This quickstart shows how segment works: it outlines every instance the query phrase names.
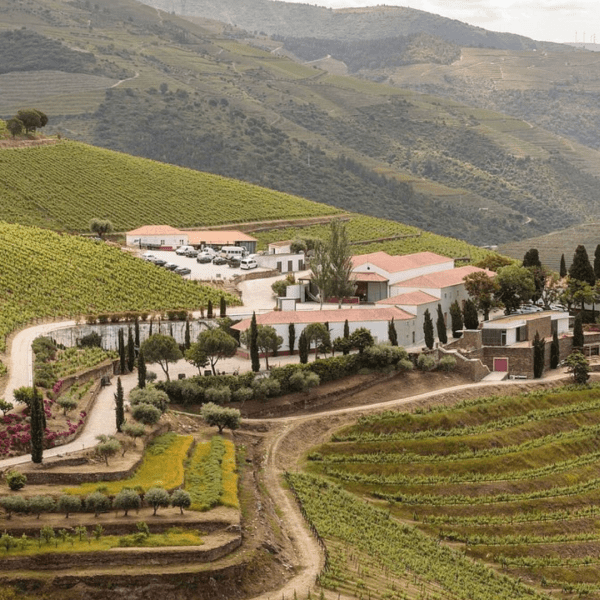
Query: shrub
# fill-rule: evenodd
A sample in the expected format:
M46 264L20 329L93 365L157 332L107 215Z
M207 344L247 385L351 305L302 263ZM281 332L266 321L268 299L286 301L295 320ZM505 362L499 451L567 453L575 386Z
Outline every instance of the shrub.
M5 478L10 489L14 491L20 490L24 487L27 480L26 475L15 470L10 470L5 474Z
M64 494L60 496L57 504L57 508L60 512L64 512L67 519L70 513L80 511L82 505L80 497L74 495Z
M155 386L150 385L142 389L136 387L130 392L129 399L130 405L135 407L140 404L146 404L154 406L163 413L166 411L169 400L168 395L163 391L156 388Z
M91 332L78 340L78 346L83 347L81 348L101 347L102 336L96 332Z
M456 359L452 356L445 356L441 358L438 364L438 368L443 371L449 372L455 370L457 363Z
M420 354L417 361L417 366L419 370L426 371L431 371L435 366L435 359L430 355L424 354Z
M205 422L210 426L217 426L219 433L222 433L223 429L226 428L233 430L239 427L241 417L239 409L221 407L213 403L206 403L201 410L201 415Z
M253 383L253 387L254 393L256 398L261 399L265 399L265 398L279 395L281 390L281 386L278 380L270 377L260 380L255 380Z
M237 402L241 402L243 403L252 399L254 395L254 390L250 387L241 387L235 391L232 395L232 399Z
M170 503L170 498L168 492L164 489L160 487L153 487L146 492L144 498L148 505L149 505L154 509L153 515L156 516L157 509L160 507L168 507Z
M161 411L153 405L141 403L133 407L132 414L133 418L138 421L146 425L153 425L157 423L161 416Z
M109 497L99 491L97 491L88 495L85 500L85 506L87 511L94 512L96 518L100 512L105 512L109 510L111 506L111 501Z
M56 504L52 497L48 496L34 496L29 499L29 511L35 515L38 520L40 515L42 512L46 513L55 511Z
M205 401L211 403L220 404L224 404L230 402L232 394L230 388L223 386L219 387L211 387L206 389L204 393Z
M116 495L113 502L113 506L115 509L124 511L124 516L128 516L128 510L137 509L141 506L141 500L139 494L135 491L129 488L124 488Z
M4 497L0 497L0 506L6 511L7 515L7 519L11 519L13 513L25 513L28 509L28 503L23 497L19 496L6 496Z
M61 396L57 402L57 403L63 410L66 417L67 413L77 408L78 403L76 399L69 395Z
M397 367L398 371L409 371L413 370L414 366L412 362L408 359L403 359L398 362Z

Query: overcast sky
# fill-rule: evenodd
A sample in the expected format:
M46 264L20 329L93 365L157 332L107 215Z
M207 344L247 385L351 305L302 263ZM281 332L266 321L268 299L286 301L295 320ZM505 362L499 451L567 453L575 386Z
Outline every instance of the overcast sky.
M391 0L285 0L297 1L335 8L369 6L380 4L407 6L458 20L494 31L511 32L544 41L567 42L584 41L591 42L594 34L600 44L600 0L399 0L395 2Z

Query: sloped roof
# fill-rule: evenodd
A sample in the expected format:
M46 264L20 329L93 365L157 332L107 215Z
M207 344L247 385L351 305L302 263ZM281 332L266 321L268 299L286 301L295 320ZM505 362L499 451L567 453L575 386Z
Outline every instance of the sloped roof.
M167 225L146 225L131 231L127 232L126 236L127 235L149 235L147 236L156 235L176 235L184 233L188 233Z
M256 242L257 239L237 230L202 230L200 231L187 231L189 243L193 245L202 243L220 245L235 245L235 242L249 241L250 242Z
M418 291L404 293L399 295L377 301L377 304L390 305L399 305L416 306L426 304L433 302L439 302L438 298L422 291L418 290Z
M427 266L446 263L453 260L453 259L430 252L423 252L405 255L390 255L383 251L373 253L354 256L352 258L353 267L356 268L367 263L370 263L384 270L389 273L396 273Z
M256 316L257 324L262 325L299 324L322 323L336 323L345 321L356 322L389 321L393 318L397 321L402 320L415 319L414 315L395 307L387 308L365 309L334 309L328 310L274 311ZM231 328L241 331L244 331L250 327L251 319L245 319Z
M350 275L350 279L354 281L361 282L389 282L388 278L384 277L384 276L374 272L365 273L359 272L352 272Z
M395 285L400 288L404 287L417 288L421 289L425 288L434 289L440 289L457 285L463 283L464 277L472 273L479 272L483 272L491 277L495 277L495 273L491 271L468 265L452 269L429 274L417 277L404 281L399 282Z

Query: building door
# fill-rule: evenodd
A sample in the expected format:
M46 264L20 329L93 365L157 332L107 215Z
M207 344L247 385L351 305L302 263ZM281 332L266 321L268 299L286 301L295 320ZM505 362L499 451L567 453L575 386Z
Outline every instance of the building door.
M508 358L504 357L505 358L494 358L493 361L493 370L496 372L508 372Z
M288 272L293 272L293 262L292 260L288 260Z

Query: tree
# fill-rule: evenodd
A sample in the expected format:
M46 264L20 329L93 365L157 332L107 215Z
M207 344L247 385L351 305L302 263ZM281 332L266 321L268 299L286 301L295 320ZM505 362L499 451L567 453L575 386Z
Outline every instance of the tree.
M275 355L283 343L283 338L277 335L276 330L271 326L263 325L259 325L257 332L257 343L259 348L264 354L266 366L266 369L269 370L268 357L270 351L274 355Z
M424 334L424 338L427 348L432 349L434 344L434 331L433 322L429 310L430 309L426 309L424 316L423 330Z
M120 328L118 332L118 343L119 365L120 373L125 375L127 366L126 353L124 339L124 334L122 329Z
M142 403L135 406L132 411L133 418L143 424L151 426L156 424L162 415L160 409L150 404Z
M47 124L48 120L47 116L42 112L38 110L29 108L31 109L22 109L17 112L16 118L22 122L26 133L35 132L36 129L43 127Z
M102 239L104 239L104 236L113 232L113 226L110 220L104 220L96 218L92 218L90 222L90 231L95 234Z
M580 351L574 351L569 355L565 361L569 373L570 373L575 384L583 385L588 381L590 369L589 363L585 356Z
M139 320L136 316L134 324L134 344L138 351L139 353L140 343L140 331Z
M213 318L213 307L212 300L209 299L208 301L207 310L207 318Z
M153 516L156 516L157 509L160 507L168 507L170 504L170 498L168 492L164 489L160 487L153 487L148 490L144 496L144 500L154 509Z
M77 400L73 397L69 395L64 395L59 398L57 402L58 406L59 406L64 410L63 414L66 416L68 412L69 412L77 408L78 404Z
M22 134L25 128L22 121L16 117L13 117L6 122L6 127L11 134L14 139L17 136Z
M105 460L106 466L110 465L109 464L108 459L115 455L120 451L121 445L119 441L113 437L104 435L100 435L95 439L98 439L100 443L96 447L96 451L99 456Z
M122 432L122 426L125 420L124 411L124 393L120 377L117 377L117 385L116 392L114 395L115 401L116 423L116 427L118 432Z
M219 434L221 434L224 428L228 428L232 431L239 428L241 419L241 414L238 409L223 407L211 402L204 404L201 409L201 416L208 426L217 426Z
M21 496L4 496L0 498L0 505L5 511L7 513L6 518L11 519L13 513L23 513L27 512L28 508L28 502Z
M125 423L122 427L122 432L129 437L133 439L135 445L137 439L144 436L146 432L145 427L142 423Z
M339 219L330 220L330 236L327 244L329 255L329 275L330 279L328 287L330 294L338 299L338 308L341 308L342 300L354 294L355 285L351 279L352 267L352 256L346 230L346 224Z
M186 491L182 489L177 489L172 493L171 498L171 506L180 508L180 514L183 514L183 509L191 507L191 498L190 494Z
M135 366L135 346L132 332L131 327L128 327L127 355L127 370L132 373Z
M170 381L169 372L168 368L170 363L174 363L183 358L183 356L176 342L172 337L160 334L154 334L146 339L142 344L141 349L144 355L145 360L149 363L158 363L164 372L168 381Z
M522 266L527 268L530 267L536 267L541 268L542 264L539 257L539 253L537 249L533 249L528 250L525 255L523 259Z
M498 290L495 294L496 299L504 305L506 314L509 314L519 308L522 303L530 299L535 294L535 284L533 276L529 269L515 265L512 265L501 268L496 275L496 282L498 285Z
M250 328L250 335L248 341L251 360L251 368L253 372L257 372L260 370L260 366L259 353L257 339L257 326L256 315L253 311Z
M330 296L330 291L329 287L331 282L331 274L330 276L331 266L327 247L324 242L320 241L315 245L314 254L310 261L310 265L312 273L312 282L316 285L319 290L320 309L321 309L326 298Z
M30 512L36 515L36 519L39 519L41 513L46 513L53 512L55 508L56 504L52 497L48 496L44 496L38 495L30 498L28 503Z
M541 378L544 370L545 352L545 340L540 338L539 333L537 330L533 342L533 364L534 378Z
M295 327L294 323L290 323L288 327L288 333L289 349L290 355L293 355L295 350L295 344L296 336Z
M392 318L388 323L388 339L391 345L394 346L398 346L398 339L397 332L394 321L394 320L393 316Z
M374 339L369 329L363 327L358 328L351 334L349 339L352 347L357 349L360 355L362 355L366 349L374 345Z
M600 279L600 245L599 243L596 247L594 255L594 261L593 268L596 279L596 280Z
M330 334L325 325L321 323L309 323L302 332L305 334L309 350L312 343L315 345L315 358L318 358L318 352L321 347L327 348L331 346Z
M31 450L32 462L39 464L43 459L43 452L44 422L44 409L42 397L38 394L37 390L34 386L31 398L30 411L30 422Z
M561 279L567 276L568 272L566 266L565 258L564 253L561 256L560 264L559 273Z
M498 254L490 254L473 265L479 268L484 269L492 271L497 273L500 268L514 264L515 264L515 260Z
M140 496L135 490L128 488L124 488L114 497L113 506L115 509L124 511L124 517L128 516L128 510L139 509L141 502Z
M460 338L462 335L463 326L464 326L461 309L459 304L457 300L455 300L450 307L451 325L453 338Z
M187 351L191 347L191 343L190 324L189 319L186 319L185 329L184 340L184 346Z
M586 249L584 245L578 245L575 252L572 263L569 269L568 274L571 279L575 279L587 283L591 286L594 286L596 277L592 266L590 263Z
M14 390L13 395L14 400L18 403L23 404L30 408L31 406L35 391L36 390L32 387L23 386Z
M170 400L168 395L163 391L159 389L154 385L150 385L143 389L138 388L131 391L129 398L130 405L133 407L142 404L148 404L153 406L160 410L162 414L166 411Z
M188 350L186 350L184 356L186 361L198 368L200 376L202 374L202 370L209 364L208 358L202 346L197 342L192 344Z
M573 338L573 348L579 349L583 348L584 344L583 324L582 319L582 314L580 311L576 316L574 321Z
M109 497L99 491L97 491L90 494L86 497L85 502L86 510L95 512L94 513L95 518L97 518L100 512L104 512L109 510L111 506L111 501Z
M446 324L442 310L440 304L438 304L437 309L437 313L436 326L438 338L441 344L446 344L448 340L447 335L447 331Z
M198 336L197 341L198 347L195 352L203 352L206 356L211 366L213 375L216 375L215 365L223 358L234 356L237 350L237 341L231 336L219 328L202 331Z
M226 301L224 296L221 296L220 301L220 310L219 315L220 313L220 318L225 318L226 316Z
M141 390L145 387L146 383L146 374L147 372L143 350L141 347L137 358L138 376L138 386Z
M477 310L481 310L484 314L484 320L489 320L489 313L492 308L496 306L496 302L494 296L498 291L499 288L495 278L492 278L484 272L476 272L465 276L464 281L465 288L469 296L473 301Z
M282 280L278 280L274 282L271 287L276 297L286 297L288 282L284 279Z
M27 481L26 475L18 471L10 469L12 470L7 471L5 475L5 479L9 488L14 491L18 491L24 487Z
M79 512L81 509L81 497L67 494L62 494L59 498L57 505L58 511L65 513L65 518L69 518L69 514L73 512Z
M559 343L558 334L556 330L553 333L553 337L550 348L550 369L557 369L560 359L560 347Z
M299 359L301 364L307 364L308 360L309 348L309 344L304 329L301 333L299 340Z
M11 403L7 401L2 398L0 398L0 411L2 411L4 417L8 413L14 409L14 405Z

